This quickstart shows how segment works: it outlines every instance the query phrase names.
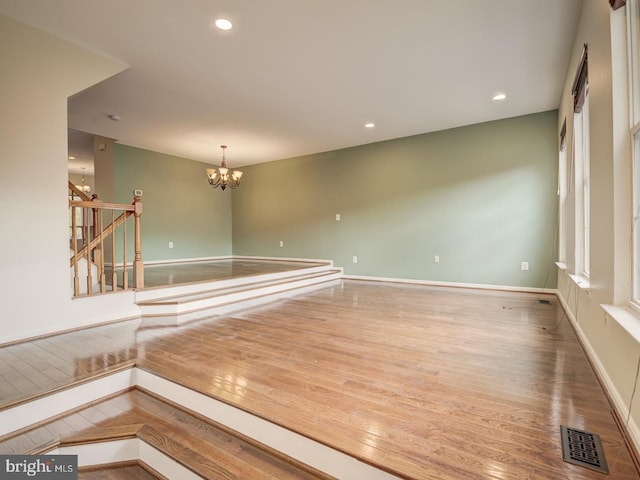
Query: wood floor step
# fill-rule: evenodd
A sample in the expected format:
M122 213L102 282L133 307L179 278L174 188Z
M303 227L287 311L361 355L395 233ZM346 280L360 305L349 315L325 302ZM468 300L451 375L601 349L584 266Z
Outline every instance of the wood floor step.
M301 280L318 279L323 279L341 272L337 269L333 269L327 271L307 273L291 276L281 279L251 282L229 287L219 288L212 288L204 291L200 291L193 293L186 293L175 295L139 302L136 303L141 306L162 305L176 305L183 304L209 298L221 297L236 293L251 291L260 288L280 285L284 285Z
M99 442L122 440L134 437L146 443L203 478L211 478L231 480L249 479L262 480L327 480L333 478L229 429L140 390L132 390L88 407L24 433L20 436L52 442L56 442L68 452L74 447ZM25 444L17 437L0 443L0 452L20 454L27 451L19 447Z
M170 296L147 301L139 302L143 324L148 325L174 325L202 318L216 313L228 313L231 309L257 305L272 300L273 296L296 292L303 293L309 288L335 281L339 281L342 276L342 269L331 269L323 271L290 276L285 279L277 279L224 288L217 288L205 291L193 292Z
M134 462L123 465L113 465L101 466L98 468L85 468L79 470L78 480L166 480L166 477L152 473L146 468Z
M146 302L176 295L180 295L244 285L247 284L265 282L273 280L281 280L303 274L310 274L314 273L325 272L334 268L330 262L312 263L303 268L250 275L233 276L228 278L204 280L178 284L164 285L142 289L135 292L135 297L136 303Z
M63 383L57 384L52 384L46 387L2 404L0 404L0 415L4 412L19 406L30 403L43 398L50 397L55 394L78 387L79 386L122 371L131 369L135 364L135 360L128 360L105 366L104 368L91 371L80 377L68 379Z

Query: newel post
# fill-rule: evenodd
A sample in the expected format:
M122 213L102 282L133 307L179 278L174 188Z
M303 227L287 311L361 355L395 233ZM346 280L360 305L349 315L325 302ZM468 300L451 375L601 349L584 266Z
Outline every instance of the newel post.
M135 196L133 204L134 206L134 235L135 251L134 266L134 288L144 288L144 267L141 254L141 238L140 219L142 212L142 203L139 196Z

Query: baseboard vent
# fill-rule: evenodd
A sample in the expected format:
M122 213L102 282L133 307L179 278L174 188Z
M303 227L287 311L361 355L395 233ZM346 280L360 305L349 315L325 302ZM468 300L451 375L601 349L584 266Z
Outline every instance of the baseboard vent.
M561 432L563 456L564 461L600 472L608 474L609 472L608 467L601 444L599 435L594 433L586 432L561 425Z

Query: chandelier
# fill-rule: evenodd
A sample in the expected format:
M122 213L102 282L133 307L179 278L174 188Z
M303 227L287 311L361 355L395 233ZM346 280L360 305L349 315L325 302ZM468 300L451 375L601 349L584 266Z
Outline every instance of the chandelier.
M79 190L86 194L88 194L91 190L91 186L85 184L85 171L86 167L81 167L82 173L81 184L79 185L75 185Z
M206 169L209 184L214 188L219 187L224 191L227 187L234 188L238 187L242 176L242 171L234 170L230 174L226 164L225 153L226 145L221 145L222 151L222 161L218 169L212 168Z

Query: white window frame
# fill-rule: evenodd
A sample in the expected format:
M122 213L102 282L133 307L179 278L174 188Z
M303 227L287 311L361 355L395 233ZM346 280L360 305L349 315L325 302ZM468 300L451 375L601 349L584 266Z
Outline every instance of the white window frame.
M561 140L559 155L558 178L558 241L558 262L564 265L567 261L567 247L566 243L567 239L567 175L568 161L566 139L566 118L563 126L564 134Z
M631 305L636 309L640 309L640 0L628 0L627 5L627 12L629 92L629 118L632 153L632 226L633 245L632 252L632 274Z
M573 134L574 144L574 162L575 170L574 174L576 215L575 216L575 247L574 256L575 274L588 280L590 273L590 179L589 156L589 105L588 82L586 88L584 103L580 112L574 114Z
M638 309L640 309L640 125L636 125L631 129L632 139L632 166L633 171L632 176L633 180L632 184L633 198L633 235L632 264L633 280L632 296L631 303Z
M589 92L589 88L587 83L584 105L581 112L582 118L582 137L583 141L582 152L583 156L582 161L582 274L588 279L590 275L590 254L591 250L590 245L590 205L591 201L590 188L590 139Z

